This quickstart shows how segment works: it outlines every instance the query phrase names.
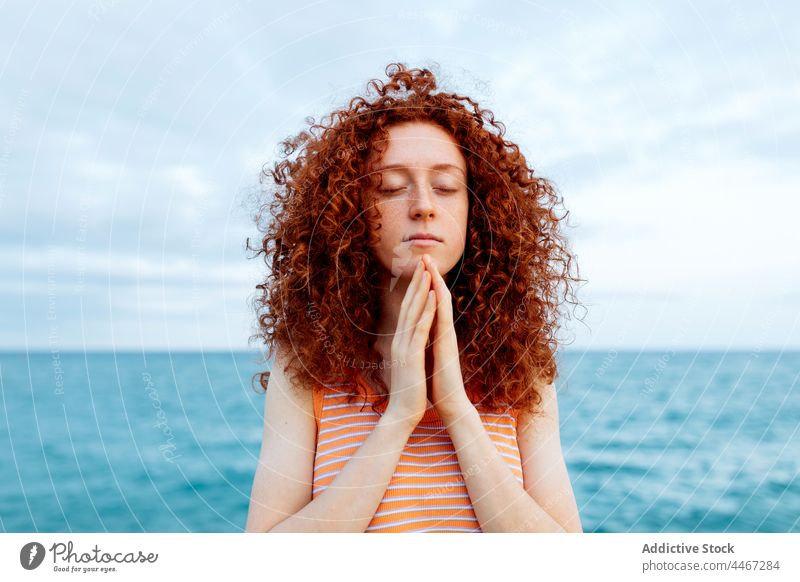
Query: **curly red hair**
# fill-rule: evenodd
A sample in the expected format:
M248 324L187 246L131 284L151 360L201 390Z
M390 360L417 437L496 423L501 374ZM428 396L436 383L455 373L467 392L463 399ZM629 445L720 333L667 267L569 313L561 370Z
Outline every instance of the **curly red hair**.
M552 383L557 375L556 354L560 307L566 301L576 306L573 267L577 267L560 228L569 211L560 216L555 211L562 202L550 181L533 174L518 146L504 139L505 126L469 97L434 91L438 86L432 71L391 64L386 69L388 81L370 80L365 97L359 96L318 122L307 118L308 129L283 141L283 159L262 173L261 183L271 182L272 202L262 204L255 217L263 238L259 249L246 247L271 262L271 270L255 300L259 332L250 337L264 340L271 358L275 349L288 355L287 370L296 384L309 387L319 383L356 382L358 373L385 396L388 392L378 365L384 358L370 346L379 320L378 264L370 246L375 239L365 212L370 199L365 185L371 166L380 159L390 125L419 120L436 124L450 133L460 146L468 167L469 210L466 243L462 258L448 276L453 303L456 332L463 345L460 362L467 390L488 408L535 409L540 402L540 383ZM269 372L258 372L255 376L266 390ZM267 209L273 216L264 229L260 227Z

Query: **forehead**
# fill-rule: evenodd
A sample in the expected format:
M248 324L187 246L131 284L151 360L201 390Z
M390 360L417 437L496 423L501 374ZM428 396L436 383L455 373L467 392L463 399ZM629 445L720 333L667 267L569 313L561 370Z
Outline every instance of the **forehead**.
M388 142L383 155L375 169L380 170L389 166L393 168L431 168L435 166L439 169L460 169L466 172L466 162L459 146L452 136L442 128L430 123L422 122L414 122L395 125L388 128Z

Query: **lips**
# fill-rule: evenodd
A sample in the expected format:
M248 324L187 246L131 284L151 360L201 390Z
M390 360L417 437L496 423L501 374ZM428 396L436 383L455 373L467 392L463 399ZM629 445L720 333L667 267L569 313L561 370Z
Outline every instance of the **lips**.
M407 240L431 240L439 242L442 242L442 239L432 234L426 233L417 233L410 236Z

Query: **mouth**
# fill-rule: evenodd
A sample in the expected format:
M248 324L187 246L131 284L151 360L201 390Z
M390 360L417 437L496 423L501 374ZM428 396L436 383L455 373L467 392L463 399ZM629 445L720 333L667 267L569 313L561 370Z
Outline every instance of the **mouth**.
M409 242L411 247L419 247L423 248L434 247L442 243L438 240L432 239L425 239L419 238L421 239L411 239Z
M411 242L418 241L441 242L443 242L442 239L432 234L422 233L418 233L410 236L407 240Z

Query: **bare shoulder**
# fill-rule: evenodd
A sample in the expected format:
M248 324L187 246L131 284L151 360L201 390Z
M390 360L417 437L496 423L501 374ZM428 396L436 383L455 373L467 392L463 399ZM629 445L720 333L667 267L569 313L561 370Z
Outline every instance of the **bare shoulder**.
M285 418L287 414L292 417L302 416L306 421L309 414L313 423L313 387L300 384L298 380L293 380L287 369L288 359L283 352L279 351L276 355L275 362L271 369L265 397L265 424L272 417Z
M518 414L518 432L534 431L539 432L557 431L559 420L558 403L555 385L552 383L544 385L540 385L538 389L541 399L540 404L534 409L527 409L521 410Z
M267 531L302 508L311 501L314 456L316 447L316 423L314 417L312 386L297 386L290 378L286 368L286 359L278 352L271 370L265 396L263 429L261 449L252 489L246 531Z

